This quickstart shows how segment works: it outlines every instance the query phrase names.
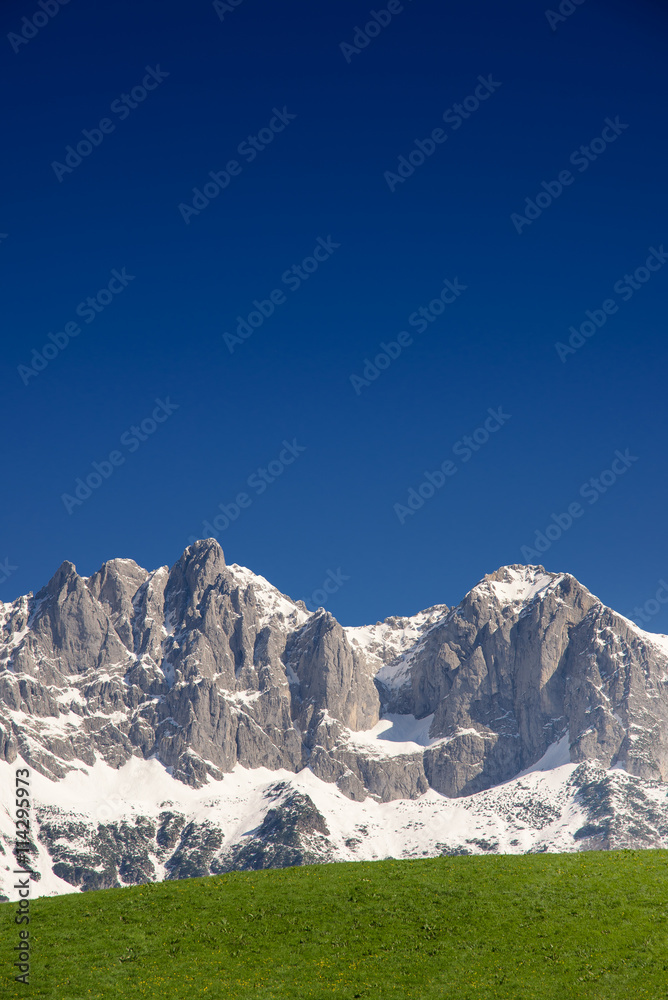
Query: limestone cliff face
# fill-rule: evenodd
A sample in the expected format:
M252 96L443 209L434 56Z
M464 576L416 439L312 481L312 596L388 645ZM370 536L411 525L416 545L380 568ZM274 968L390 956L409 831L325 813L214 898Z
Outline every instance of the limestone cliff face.
M442 604L410 619L396 617L366 628L344 628L323 609L313 614L246 569L226 565L219 543L209 539L189 546L175 565L148 572L129 559L113 559L87 580L66 562L40 592L0 607L0 759L12 762L19 756L53 780L100 758L117 768L132 757L157 758L175 778L197 788L237 766L298 772L307 767L356 801L372 795L380 801L421 796L429 786L449 797L467 795L503 782L532 765L568 733L571 760L609 768L618 765L642 779L668 780L668 639L648 635L608 609L571 576L546 573L542 567L506 567L486 577L452 610ZM407 741L399 754L368 735L387 715L430 720L426 739Z
M302 629L293 636L288 651L290 665L297 679L293 692L297 717L303 729L308 730L314 718L320 719L324 711L351 730L369 730L378 722L380 706L379 694L374 683L373 673L362 653L353 650L348 641L345 631L330 614L323 612L313 616Z
M391 684L393 666L381 670L377 679L391 678L385 686L386 709L433 715L430 736L441 739L424 752L425 773L432 787L449 796L473 793L504 781L534 763L567 732L573 762L596 760L608 767L617 765L641 777L665 781L668 776L668 641L648 635L606 608L570 575L546 574L542 567L513 566L486 577L421 643L401 684Z
M0 754L11 763L19 754L41 772L60 778L77 759L90 764L96 754L117 767L132 755L157 756L179 778L195 786L236 766L300 769L307 763L311 748L308 734L328 711L348 729L370 728L378 719L380 701L365 658L351 649L344 630L329 614L309 615L304 606L284 597L259 578L239 567L227 568L219 543L209 539L189 547L170 572L166 566L150 574L128 559L114 559L85 581L70 563L64 563L41 592L3 607L0 655Z

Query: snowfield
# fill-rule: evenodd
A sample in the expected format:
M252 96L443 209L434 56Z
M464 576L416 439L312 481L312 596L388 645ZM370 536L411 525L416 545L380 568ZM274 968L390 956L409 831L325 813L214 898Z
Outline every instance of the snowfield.
M66 846L87 856L91 836L99 825L110 827L147 821L156 823L165 810L185 816L185 822L216 826L222 834L224 851L254 838L269 810L296 792L308 797L327 824L328 835L311 838L311 848L320 840L325 861L341 861L432 857L445 854L520 853L543 851L566 852L582 849L578 833L588 826L588 810L572 780L579 766L569 762L567 735L530 769L498 787L452 800L431 790L419 798L381 803L370 796L363 802L350 801L334 784L322 781L307 768L298 773L237 767L221 781L212 780L197 790L174 780L158 761L133 758L117 770L99 760L94 766L77 768L56 783L33 771L29 782L36 814L41 818L54 812L83 827L81 839L66 838ZM0 842L3 852L0 868L0 893L14 901L17 897L12 873L13 821L11 808L16 766L0 763ZM400 718L383 720L371 732L353 734L364 746L385 743L396 753L428 742L429 718L418 722ZM34 868L42 877L32 885L32 897L79 891L53 872L53 859L41 844ZM630 783L648 797L654 809L667 809L665 786L651 787L617 769L603 776L617 783L619 792ZM155 874L159 880L169 875L156 856ZM668 846L668 827L664 832L664 846Z

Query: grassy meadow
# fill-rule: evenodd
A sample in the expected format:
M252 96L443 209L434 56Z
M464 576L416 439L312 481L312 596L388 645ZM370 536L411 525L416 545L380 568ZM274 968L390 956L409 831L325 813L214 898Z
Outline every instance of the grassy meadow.
M410 999L421 1000L662 1000L668 999L668 851L626 851L556 855L448 857L427 860L332 864L226 875L33 900L30 909L31 985L13 982L12 951L18 939L14 902L0 905L1 996L70 1000L106 998L220 998L224 1000Z

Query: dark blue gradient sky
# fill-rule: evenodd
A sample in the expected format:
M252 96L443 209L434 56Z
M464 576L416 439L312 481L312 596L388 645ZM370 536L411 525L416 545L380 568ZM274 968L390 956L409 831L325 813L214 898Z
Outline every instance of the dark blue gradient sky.
M130 556L148 568L175 561L190 539L217 532L228 559L248 566L294 597L310 598L332 571L341 584L325 605L345 623L357 624L458 600L481 576L503 564L531 561L572 573L614 608L633 618L668 578L666 535L666 315L668 212L666 136L668 15L659 3L587 0L551 27L542 2L408 0L389 18L381 1L368 44L350 49L373 9L366 3L246 0L220 14L209 2L69 3L42 17L37 0L5 0L0 11L3 152L0 254L4 327L2 537L0 598L38 589L67 557L87 576L109 557ZM668 632L668 606L655 601L644 613L649 630Z

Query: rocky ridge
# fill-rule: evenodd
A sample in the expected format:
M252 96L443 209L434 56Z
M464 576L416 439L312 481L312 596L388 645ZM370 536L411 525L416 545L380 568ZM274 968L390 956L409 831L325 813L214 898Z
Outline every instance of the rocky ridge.
M311 776L349 804L419 801L432 794L451 799L477 796L512 780L561 747L560 766L592 768L614 781L636 779L649 788L661 788L668 775L668 638L647 633L606 607L572 576L547 572L541 567L507 566L483 578L454 609L440 604L410 618L394 617L364 628L343 628L324 608L312 613L248 570L226 563L220 546L211 538L188 547L174 567L148 572L129 559L109 560L91 578L80 577L66 561L41 591L0 607L0 761L12 766L19 758L56 788L68 778L103 766L118 774L135 762L160 767L175 789L205 790L240 772L280 772L278 804L264 810L253 849L246 842L222 846L214 825L200 836L185 811L145 820L134 814L133 826L100 834L90 814L76 835L59 832L58 804L47 805L39 823L52 865L65 865L66 883L90 887L110 881L102 860L93 867L101 878L84 877L62 842L71 837L103 838L109 857L130 856L130 842L144 845L125 873L137 879L189 874L204 867L335 857L339 847L328 838L328 820L290 776ZM572 842L610 846L616 837L615 808L609 823ZM201 863L184 861L190 845L202 839ZM661 839L663 819L644 824ZM581 786L568 793L584 801ZM117 863L113 879L124 878Z

